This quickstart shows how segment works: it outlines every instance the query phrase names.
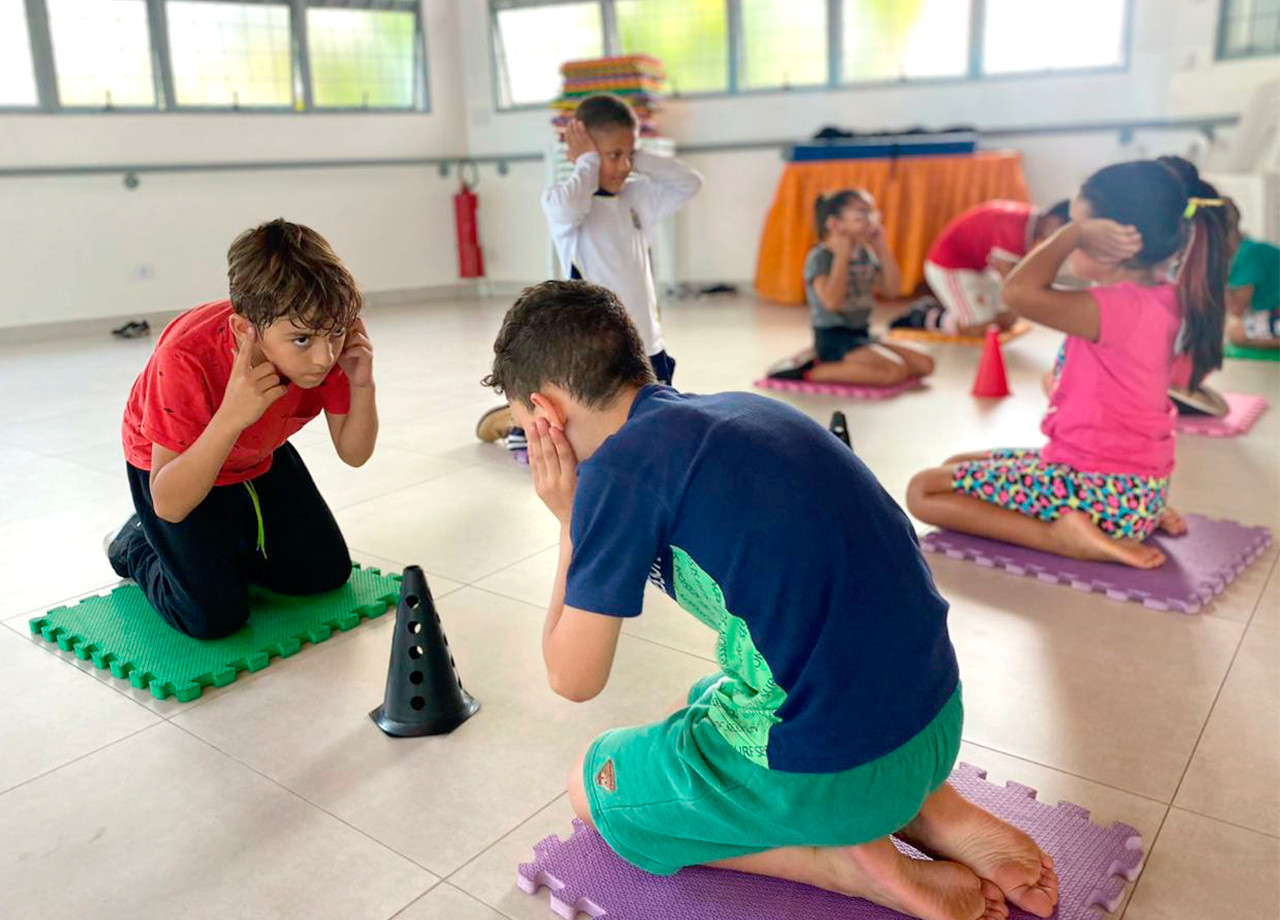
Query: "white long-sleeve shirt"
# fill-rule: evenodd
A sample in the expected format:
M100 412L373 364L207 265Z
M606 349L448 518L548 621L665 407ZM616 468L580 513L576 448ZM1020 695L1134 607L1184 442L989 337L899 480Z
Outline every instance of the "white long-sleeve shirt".
M608 288L618 296L638 328L648 355L655 355L664 350L650 258L651 234L660 222L673 214L700 189L703 180L697 172L677 159L639 151L635 152L632 173L617 196L598 195L600 159L595 151L578 156L571 176L543 193L543 208L563 271L568 275L575 265L584 280Z

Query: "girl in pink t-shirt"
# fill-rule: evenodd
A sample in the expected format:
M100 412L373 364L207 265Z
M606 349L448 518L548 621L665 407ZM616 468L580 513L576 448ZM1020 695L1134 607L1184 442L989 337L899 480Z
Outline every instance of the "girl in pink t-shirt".
M915 475L908 488L907 503L914 516L927 523L1076 558L1115 561L1142 568L1159 567L1167 557L1145 541L1158 527L1175 534L1186 531L1182 518L1165 504L1169 478L1174 465L1173 408L1167 396L1176 349L1191 356L1191 388L1222 363L1226 265L1224 224L1212 210L1221 201L1190 198L1179 176L1157 161L1135 161L1106 167L1088 178L1070 207L1072 221L1033 251L1008 277L1004 290L1005 304L1027 318L1068 334L1063 361L1041 429L1049 440L1042 449L1001 449L952 457L944 465ZM1057 290L1052 283L1065 263L1072 274L1095 285L1087 290ZM1176 262L1175 284L1167 281Z

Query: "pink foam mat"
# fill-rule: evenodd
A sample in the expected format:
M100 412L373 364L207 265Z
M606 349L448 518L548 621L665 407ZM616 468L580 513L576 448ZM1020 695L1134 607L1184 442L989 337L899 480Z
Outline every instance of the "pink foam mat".
M1257 559L1271 543L1271 531L1265 527L1250 527L1233 522L1187 514L1187 533L1177 537L1159 533L1148 540L1169 556L1165 564L1155 570L1141 570L1117 563L1080 561L980 537L945 530L928 533L921 541L922 549L989 568L1001 568L1013 574L1034 577L1042 581L1068 585L1079 590L1098 592L1116 600L1137 602L1154 609L1196 613Z
M654 876L632 866L614 854L599 835L575 820L573 833L566 841L552 835L536 845L534 861L519 866L517 882L522 891L535 895L542 886L550 889L550 908L561 917L571 920L579 913L607 920L837 920L900 920L904 915L861 899L851 898L793 882L700 867L686 869L670 877ZM960 763L949 781L961 794L1027 832L1054 859L1060 882L1060 901L1054 920L1096 920L1121 904L1126 882L1136 879L1142 863L1142 841L1135 828L1119 823L1104 827L1090 821L1088 811L1069 802L1050 806L1037 800L1035 790L1012 782L1000 787L985 780L985 771ZM897 848L913 858L927 858L895 837ZM1032 915L1012 907L1010 920L1028 920Z
M913 379L897 385L884 387L779 379L766 377L752 383L755 388L820 395L829 395L862 400L877 400L886 399L911 390L921 389L922 385L918 379Z
M1246 434L1268 408L1269 404L1266 398L1260 395L1227 393L1222 395L1230 408L1227 415L1219 419L1209 416L1179 416L1175 423L1175 430L1180 433L1201 435L1211 437L1233 437Z

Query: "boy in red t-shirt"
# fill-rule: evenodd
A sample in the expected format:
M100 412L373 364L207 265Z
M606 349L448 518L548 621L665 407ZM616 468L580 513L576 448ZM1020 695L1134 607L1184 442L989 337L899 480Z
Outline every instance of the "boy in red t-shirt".
M993 200L973 207L951 221L931 246L924 265L925 279L943 309L941 316L919 324L959 335L982 335L986 326L994 322L1004 327L1012 326L1017 317L1000 303L1002 280L1032 248L1068 222L1067 201L1061 201L1046 211L1038 211L1030 204L1015 201ZM910 321L894 325L917 325Z
M132 387L122 426L127 472L136 512L107 545L108 559L119 576L134 579L166 622L193 638L218 638L236 631L248 618L247 590L250 582L287 595L307 595L339 588L349 578L351 563L346 544L331 513L289 438L323 410L337 454L350 466L360 466L372 455L377 433L371 345L359 315L363 301L351 275L319 233L279 219L240 234L228 250L230 299L201 305L181 315L165 329L147 366Z

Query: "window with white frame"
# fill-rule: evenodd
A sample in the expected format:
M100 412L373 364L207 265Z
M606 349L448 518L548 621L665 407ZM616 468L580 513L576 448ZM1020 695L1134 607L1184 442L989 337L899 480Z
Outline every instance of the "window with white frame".
M576 2L532 5L509 2L493 4L493 39L499 108L546 104L560 94L562 84L559 66L566 61L602 57L605 51L602 11L597 0L576 0Z
M201 0L168 0L165 7L176 104L181 107L250 108L287 108L294 105L290 7L282 4L223 2Z
M24 0L0 0L0 107L33 107L39 104Z
M770 89L820 85L828 82L829 59L828 46L827 0L740 0L742 34L740 44L740 72L738 84L742 89Z
M1072 0L1068 4L1057 0L986 0L982 71L990 75L1029 72L1118 67L1125 63L1128 8L1127 0Z
M842 0L841 83L851 83L965 76L969 71L971 0L917 0L910 2L895 0Z
M378 108L409 109L417 107L420 86L418 20L414 8L379 9L325 8L312 6L307 9L306 30L314 104L318 108Z
M669 93L678 95L936 79L972 79L1009 74L1125 67L1127 63L1130 0L882 0L491 0L498 108L542 104L554 98L559 88L558 67L566 60L595 56L597 47L614 54L647 53L663 61L669 78ZM1280 0L1223 0L1233 11L1224 21L1224 47L1261 49L1280 39L1275 30ZM1246 41L1240 17L1249 18L1253 37ZM554 42L545 33L556 29Z
M117 108L155 108L156 90L153 69L146 0L45 0L56 75L59 102L62 107L106 109Z
M1280 0L1221 0L1221 21L1218 42L1218 58L1240 58L1280 54Z
M670 92L676 94L725 92L729 87L729 30L725 0L614 0L618 50L623 54L645 54L659 59L664 65Z

